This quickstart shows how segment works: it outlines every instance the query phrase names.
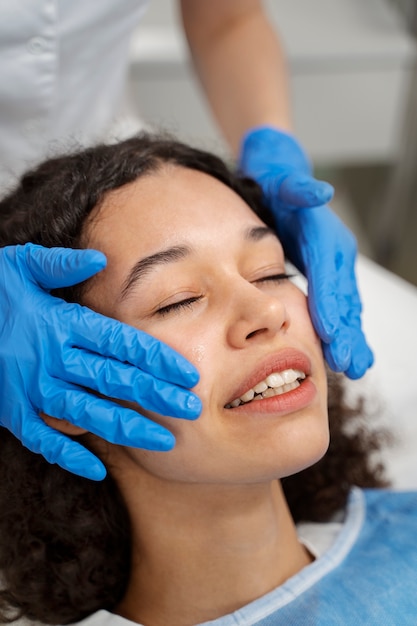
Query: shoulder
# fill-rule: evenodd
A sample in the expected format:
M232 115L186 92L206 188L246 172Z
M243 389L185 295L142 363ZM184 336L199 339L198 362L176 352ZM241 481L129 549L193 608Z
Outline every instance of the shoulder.
M415 524L417 517L417 491L394 491L382 489L366 489L362 491L366 509L366 519L375 522L382 521L386 523L401 520L406 523L410 522Z
M377 509L381 508L386 509L401 510L405 508L405 510L413 509L417 509L417 491L405 491L377 488L379 489L359 489L357 488L353 491L361 491L363 494L368 506Z
M417 516L417 492L405 491L394 491L378 489L361 490L354 489L348 506L352 506L352 501L361 502L362 516L362 525L356 543L354 552L373 556L380 555L381 559L394 558L397 563L401 561L404 565L407 564L411 571L417 568L417 545L416 538Z

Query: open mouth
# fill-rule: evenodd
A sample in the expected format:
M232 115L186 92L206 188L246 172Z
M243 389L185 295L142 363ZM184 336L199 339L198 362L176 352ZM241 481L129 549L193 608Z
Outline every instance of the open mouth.
M274 372L258 383L254 387L249 389L241 396L235 399L231 402L225 405L225 409L232 409L244 404L265 399L277 395L281 395L293 390L300 386L306 377L305 373L299 370L293 369L287 369L280 372Z

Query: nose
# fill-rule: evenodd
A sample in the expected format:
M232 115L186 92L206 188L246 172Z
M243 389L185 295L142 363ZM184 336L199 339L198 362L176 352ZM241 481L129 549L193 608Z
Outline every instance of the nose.
M291 322L283 299L266 293L250 283L246 283L244 287L240 286L235 289L231 304L233 313L227 336L229 344L236 348L243 348L255 342L262 342L269 341L275 337L277 333L286 332Z

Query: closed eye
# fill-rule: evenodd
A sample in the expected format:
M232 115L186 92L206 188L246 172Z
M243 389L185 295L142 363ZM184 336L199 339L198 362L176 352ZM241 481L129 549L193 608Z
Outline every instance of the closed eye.
M275 274L267 276L262 277L253 282L257 283L270 282L278 283L278 284L295 276L294 274L278 273L280 274Z
M183 300L166 305L157 309L155 313L160 316L165 316L173 312L178 312L184 309L191 309L194 303L200 300L204 296L196 296L187 298ZM253 282L256 283L265 283L270 282L279 284L293 277L293 274L280 273L263 277L258 279Z
M202 296L195 296L197 297L192 297L176 302L166 305L156 310L156 314L159 315L164 316L172 312L177 312L182 309L191 308L193 304L202 298Z

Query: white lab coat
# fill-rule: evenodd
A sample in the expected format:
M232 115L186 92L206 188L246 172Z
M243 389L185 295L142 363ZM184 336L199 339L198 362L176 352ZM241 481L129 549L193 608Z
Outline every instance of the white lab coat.
M29 167L51 153L64 150L78 141L89 143L109 136L112 128L123 123L128 118L126 106L127 77L131 36L149 0L0 0L0 189Z

